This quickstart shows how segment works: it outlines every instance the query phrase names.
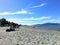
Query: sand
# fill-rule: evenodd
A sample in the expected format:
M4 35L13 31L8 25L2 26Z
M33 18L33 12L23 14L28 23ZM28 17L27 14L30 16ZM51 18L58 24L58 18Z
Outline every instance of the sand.
M6 29L10 27L0 27L0 45L60 45L60 31L56 31L44 30L35 29L35 28L27 26L22 26L19 28L15 30L17 31L10 32L6 32Z

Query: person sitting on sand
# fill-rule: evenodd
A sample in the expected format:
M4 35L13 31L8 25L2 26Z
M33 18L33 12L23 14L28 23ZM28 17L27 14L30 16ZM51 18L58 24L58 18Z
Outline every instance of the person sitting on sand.
M11 31L15 31L15 29L13 25L11 25L10 28Z

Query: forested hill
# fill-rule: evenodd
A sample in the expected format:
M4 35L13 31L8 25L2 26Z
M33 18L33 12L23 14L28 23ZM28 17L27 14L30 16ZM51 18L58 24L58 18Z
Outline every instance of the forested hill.
M3 19L0 19L0 25L1 27L6 26L15 25L19 25L16 23L7 21L5 18L1 18Z

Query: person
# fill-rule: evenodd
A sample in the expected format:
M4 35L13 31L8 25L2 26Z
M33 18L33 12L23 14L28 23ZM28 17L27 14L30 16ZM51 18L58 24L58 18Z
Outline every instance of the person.
M15 31L14 26L12 24L10 27L10 31Z
M7 32L15 31L15 29L13 25L11 25L9 29L6 29L6 33Z

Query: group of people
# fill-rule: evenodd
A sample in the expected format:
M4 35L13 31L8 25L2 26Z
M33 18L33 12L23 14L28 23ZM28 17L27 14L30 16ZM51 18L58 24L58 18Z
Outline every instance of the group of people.
M17 25L15 26L11 25L9 29L6 30L6 32L15 31L15 28L18 28L22 25Z

